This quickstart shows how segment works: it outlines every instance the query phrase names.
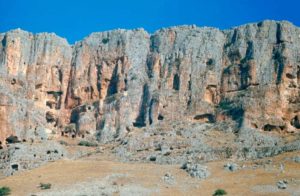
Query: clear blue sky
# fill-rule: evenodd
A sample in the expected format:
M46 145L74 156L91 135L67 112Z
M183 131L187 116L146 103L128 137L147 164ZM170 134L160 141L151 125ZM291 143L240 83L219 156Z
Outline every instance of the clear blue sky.
M12 29L19 28L36 33L37 32L54 32L58 35L66 38L71 43L81 39L92 32L99 31L103 31L118 28L124 28L129 29L142 27L151 33L160 28L177 25L188 24L195 24L198 26L212 26L224 29L250 22L260 21L265 19L288 20L300 27L300 0L204 0L206 1L197 0L99 0L0 0L0 32L4 32Z

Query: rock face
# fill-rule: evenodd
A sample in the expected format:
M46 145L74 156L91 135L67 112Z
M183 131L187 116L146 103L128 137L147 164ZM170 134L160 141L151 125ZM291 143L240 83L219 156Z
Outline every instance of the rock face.
M65 93L68 85L70 73L70 68L72 53L72 48L67 41L52 34L47 33L34 35L30 33L19 30L15 30L0 35L1 42L0 47L0 72L1 76L0 97L0 119L1 127L0 140L3 142L10 135L15 135L22 140L31 138L46 139L50 133L58 128L58 119L65 119L64 114L64 105Z
M1 83L0 90L0 141L4 144L5 139L12 135L18 136L19 140L44 140L48 138L56 138L66 135L94 138L102 142L108 142L125 137L131 132L155 127L159 129L174 122L182 122L194 124L225 124L228 130L234 133L238 141L250 146L254 143L262 146L276 145L276 141L269 142L264 138L271 134L282 136L300 133L300 29L288 22L264 21L263 22L250 24L223 31L213 28L189 26L182 26L162 29L150 35L142 29L130 30L117 30L93 34L71 46L63 39L53 34L44 33L35 35L18 29L0 35L0 79Z

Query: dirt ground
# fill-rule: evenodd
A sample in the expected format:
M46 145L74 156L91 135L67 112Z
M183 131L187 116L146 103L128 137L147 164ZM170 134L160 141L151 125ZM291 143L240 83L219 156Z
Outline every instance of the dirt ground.
M291 158L297 155L299 156L300 152L290 152L275 157L246 162L233 161L240 166L239 170L232 172L224 169L224 164L231 161L210 162L206 164L212 174L207 179L201 180L190 177L184 170L180 169L180 165L161 165L149 163L122 163L111 157L101 154L97 154L77 160L62 160L50 163L39 168L19 173L15 175L0 180L0 186L6 186L10 187L12 191L12 195L72 195L101 195L101 189L106 191L108 195L195 195L212 195L216 189L224 189L230 195L290 195L300 195L300 163L294 162ZM277 188L276 183L284 179L288 181L288 188L283 190ZM174 178L173 184L167 182L162 178L166 173L170 173ZM38 187L40 183L51 183L52 187L48 190L42 190Z

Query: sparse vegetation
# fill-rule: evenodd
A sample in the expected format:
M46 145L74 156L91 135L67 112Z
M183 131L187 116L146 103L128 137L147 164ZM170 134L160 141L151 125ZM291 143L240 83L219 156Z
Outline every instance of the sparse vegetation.
M0 196L6 196L11 194L11 189L9 187L3 186L5 187L1 187L0 190Z
M228 147L225 148L226 158L229 158L233 155L232 148Z
M52 185L49 183L40 183L40 188L43 190L50 189Z
M133 75L130 80L133 81L137 79L137 76L135 75Z
M62 145L68 146L68 143L66 141L62 140L61 140L58 142Z
M81 141L77 144L80 146L95 147L99 146L98 145L97 143L88 141Z
M225 195L228 193L224 190L222 189L218 189L214 192L213 196L220 196Z

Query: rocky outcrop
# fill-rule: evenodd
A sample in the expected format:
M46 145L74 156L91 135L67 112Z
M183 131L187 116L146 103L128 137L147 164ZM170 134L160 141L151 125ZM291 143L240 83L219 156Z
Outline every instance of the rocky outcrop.
M35 143L35 145L29 144L15 144L14 146L10 146L7 150L0 151L0 160L1 158L0 167L0 172L7 176L13 175L17 172L32 169L40 166L50 161L54 161L68 156L67 152L62 146L57 143L53 141L47 141L42 143Z
M0 35L1 42L0 47L0 65L1 83L0 92L1 96L0 111L1 126L0 139L3 142L9 135L17 135L21 140L36 139L46 139L51 133L56 131L60 120L64 120L64 102L67 88L70 74L70 65L72 57L72 48L65 40L53 34L46 33L34 35L30 33L17 29Z
M77 124L77 128L79 132L85 132L97 137L102 141L110 141L119 136L127 132L126 127L132 126L139 114L140 108L139 104L144 101L142 96L144 85L147 85L147 81L146 62L149 51L149 35L143 30L135 30L131 31L119 30L101 33L94 33L82 41L75 44L73 51L73 55L71 67L71 74L66 97L66 108L72 110L72 114L71 122ZM83 107L85 109L76 109Z
M44 33L35 35L21 30L15 30L0 34L0 72L1 76L0 97L0 122L1 126L0 139L3 143L11 134L16 136L21 140L41 140L69 135L94 138L102 142L109 142L119 138L123 138L135 131L156 127L160 129L175 122L182 122L194 124L215 124L217 128L221 122L226 124L229 130L236 134L238 141L250 146L261 141L254 138L259 134L261 139L270 135L282 136L300 133L300 29L288 22L264 21L263 22L250 24L223 31L214 28L190 26L181 26L162 29L150 35L142 29L130 30L117 30L98 33L94 33L72 46L65 40L53 34Z

